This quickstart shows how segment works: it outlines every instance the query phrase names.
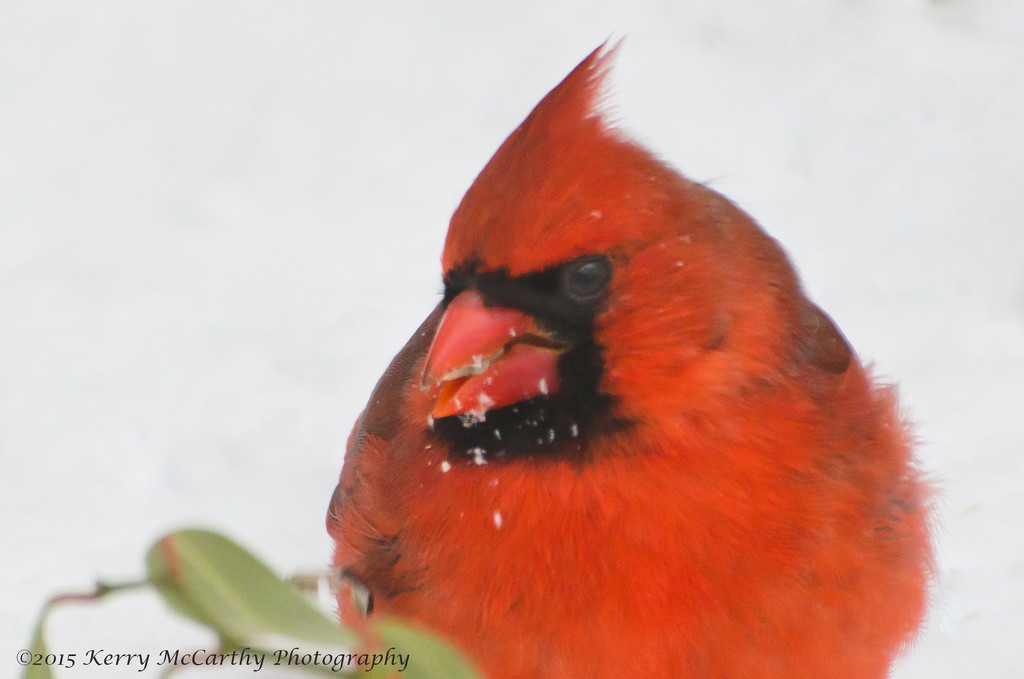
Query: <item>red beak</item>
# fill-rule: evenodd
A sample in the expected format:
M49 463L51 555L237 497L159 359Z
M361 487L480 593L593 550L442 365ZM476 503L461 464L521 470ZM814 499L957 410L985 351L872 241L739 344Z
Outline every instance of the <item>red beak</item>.
M558 391L559 385L556 360L565 347L540 328L533 317L512 308L486 306L480 293L468 289L451 300L441 321L427 356L421 388L437 395L431 417L439 418L460 414L470 414L483 421L485 412Z

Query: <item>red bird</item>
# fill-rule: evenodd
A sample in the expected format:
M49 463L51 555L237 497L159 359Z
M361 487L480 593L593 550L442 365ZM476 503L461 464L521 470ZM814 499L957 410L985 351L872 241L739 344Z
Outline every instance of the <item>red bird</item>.
M339 484L330 503L328 529L337 546L333 564L369 592L368 610L411 618L453 639L490 679L623 677L780 678L882 678L922 622L930 570L929 499L891 388L875 384L829 317L807 298L784 251L741 210L716 192L684 178L604 121L595 106L612 51L599 48L568 75L506 140L475 181L452 218L443 254L444 297L383 375L350 438ZM338 596L344 620L357 615L345 594Z

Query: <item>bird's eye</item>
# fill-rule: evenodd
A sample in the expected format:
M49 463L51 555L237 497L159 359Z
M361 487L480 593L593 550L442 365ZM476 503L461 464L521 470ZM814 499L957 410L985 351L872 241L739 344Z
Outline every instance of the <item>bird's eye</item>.
M598 299L608 287L612 277L612 269L610 261L604 255L595 255L580 258L570 263L563 269L561 284L563 293L576 302L592 302Z

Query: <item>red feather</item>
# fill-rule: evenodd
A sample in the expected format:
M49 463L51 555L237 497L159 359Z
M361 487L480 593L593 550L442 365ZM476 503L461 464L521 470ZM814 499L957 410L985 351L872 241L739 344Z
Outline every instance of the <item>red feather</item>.
M783 250L735 205L705 186L689 181L607 125L595 108L612 54L599 47L550 93L504 143L476 180L453 216L442 261L450 292L384 374L353 434L327 523L336 544L334 564L370 588L376 610L416 619L455 640L489 677L786 677L885 677L894 658L917 630L925 608L930 561L928 491L913 460L908 427L899 417L894 391L874 383L828 316L807 299ZM568 361L581 336L592 342L598 404L571 423L573 434L506 457L498 442L488 449L464 448L428 420L436 394L423 386L426 356L446 307L465 287L496 295L490 304L516 306L497 285L551 285L567 264L597 254L612 266L608 288L586 323L550 321L551 334L528 340ZM560 370L561 385L550 403L572 403L574 373ZM465 369L486 372L498 354ZM355 616L341 600L342 616Z

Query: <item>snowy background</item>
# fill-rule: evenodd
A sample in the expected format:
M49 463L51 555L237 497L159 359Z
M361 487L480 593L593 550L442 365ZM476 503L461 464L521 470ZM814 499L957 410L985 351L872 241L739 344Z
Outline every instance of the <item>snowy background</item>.
M835 318L860 354L900 383L904 406L918 426L922 463L940 483L939 577L926 631L895 673L899 678L1019 677L1024 603L1024 142L1024 5L1006 0L877 0L632 2L628 11L605 2L427 3L197 1L2 1L0 14L0 676L16 674L15 651L27 644L33 618L47 595L142 573L141 556L159 533L191 523L224 529L284 572L323 565L330 556L323 520L349 429L380 372L439 297L439 254L449 215L485 161L539 99L593 48L610 36L627 37L613 81L617 115L634 135L692 178L709 182L753 214L792 253L811 295ZM67 608L55 614L49 635L53 651L132 650L210 644L203 631L178 623L148 596L127 595L96 608Z

